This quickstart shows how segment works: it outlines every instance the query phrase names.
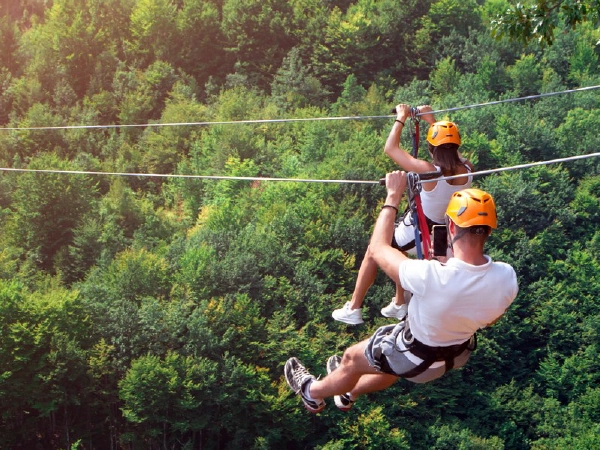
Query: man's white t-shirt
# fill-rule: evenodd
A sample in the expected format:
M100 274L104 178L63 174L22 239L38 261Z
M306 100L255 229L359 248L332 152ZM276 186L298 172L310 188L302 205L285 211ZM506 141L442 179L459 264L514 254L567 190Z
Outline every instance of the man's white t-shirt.
M514 300L518 292L516 273L510 265L500 262L494 262L486 255L487 263L479 266L472 265L456 258L450 258L444 265L436 260L408 260L400 264L399 273L402 286L414 294L408 306L408 314L411 332L418 341L430 346L448 346L462 343L471 337L478 329L486 327L500 317Z

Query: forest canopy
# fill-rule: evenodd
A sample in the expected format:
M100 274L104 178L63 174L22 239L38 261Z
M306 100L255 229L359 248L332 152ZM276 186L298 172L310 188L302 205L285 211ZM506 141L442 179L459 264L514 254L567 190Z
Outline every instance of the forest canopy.
M284 383L282 367L294 355L324 376L326 359L390 321L378 313L394 294L394 284L381 272L368 294L361 327L349 327L333 320L330 313L349 299L385 190L374 182L396 168L382 150L393 120L388 111L398 103L427 104L460 127L464 152L480 171L599 152L600 138L599 89L538 96L600 85L598 12L592 2L531 2L524 21L505 13L516 8L504 0L106 0L0 1L0 417L0 448L15 449L196 449L527 449L600 448L600 231L600 163L596 157L475 177L474 185L494 195L500 220L485 249L492 258L512 264L518 275L520 291L513 305L497 324L479 333L479 346L467 366L424 386L400 381L384 392L365 396L346 414L330 406L316 417L306 412ZM557 13L535 28L544 6ZM316 182L267 181L263 178L289 178ZM406 150L413 145L407 131L401 138ZM533 100L501 102L531 95Z

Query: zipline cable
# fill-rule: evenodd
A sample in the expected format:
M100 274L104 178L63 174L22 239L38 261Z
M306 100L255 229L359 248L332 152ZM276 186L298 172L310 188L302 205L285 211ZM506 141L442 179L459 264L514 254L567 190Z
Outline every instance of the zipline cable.
M220 176L203 175L169 174L133 173L109 172L87 171L77 171L46 169L1 168L0 172L18 172L64 174L115 176L146 177L175 178L207 179L220 180L264 181L274 181L316 183L364 184L381 184L381 180L376 181L362 180L346 180L340 179L336 180L316 179L280 178L260 177ZM478 176L513 170L529 168L539 166L591 158L600 156L600 152L590 154L573 156L538 162L522 164L513 166L474 172L469 175L473 176ZM424 183L441 181L464 177L464 173L459 175L445 176L429 180L421 180L417 183Z
M599 89L600 85L595 85L597 86L592 86L567 90L555 92L545 93L522 97L501 100L471 105L439 110L431 112L425 114L434 114L439 113L456 111L465 109L481 107L500 104L504 103L536 99L546 97L565 94L585 91ZM425 115L423 113L418 113L417 116Z
M591 158L600 156L600 151L595 153L587 154L555 159L551 160L523 164L507 167L474 172L470 175L478 175L478 176L501 172L512 170L515 170L529 168L537 166L554 164L571 161ZM464 177L464 174L458 174L460 175L445 176L432 180L426 180L420 181L421 184L436 181L449 180Z
M300 118L278 119L261 119L251 120L203 122L157 123L131 124L95 125L50 126L30 127L20 127L0 128L0 130L9 131L51 130L88 129L134 128L135 127L162 127L185 126L199 126L222 125L251 124L280 123L310 121L345 120L363 120L381 118L389 118L389 115L382 115L380 116L357 116L335 117Z
M30 169L8 168L0 168L0 171L15 172L27 172L53 174L68 174L117 176L140 177L178 178L206 179L221 180L265 181L279 181L294 182L317 183L342 183L365 184L376 184L372 181L352 180L335 180L313 179L280 178L258 177L224 176L198 175L174 174L131 173L109 172L81 171L58 170L48 169Z
M353 116L331 117L299 118L277 119L265 119L230 121L217 121L165 123L123 124L95 125L75 125L53 126L13 127L0 127L0 131L22 131L45 130L63 130L86 129L106 129L142 127L146 128L155 127L194 126L228 125L247 124L284 123L294 122L313 121L352 120L365 120L389 118L396 117L393 115L376 115L374 116ZM436 114L447 112L493 105L510 102L529 100L545 97L586 91L599 89L600 85L592 86L554 92L538 94L529 96L507 99L445 109L428 112L427 114ZM416 116L425 115L422 113L417 113Z

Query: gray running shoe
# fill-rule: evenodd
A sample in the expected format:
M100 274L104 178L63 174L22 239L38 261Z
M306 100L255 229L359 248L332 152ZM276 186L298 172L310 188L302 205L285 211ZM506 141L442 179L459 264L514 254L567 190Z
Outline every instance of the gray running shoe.
M354 404L354 400L351 400L348 394L342 394L340 395L335 395L334 398L335 405L341 410L346 412L350 410ZM342 358L337 355L333 355L328 359L327 364L327 373L329 374L338 368Z
M308 411L317 414L325 408L326 404L324 400L316 401L306 397L303 391L305 384L316 379L313 375L312 376L296 357L292 357L285 363L284 370L286 381L290 388L298 395L302 398L304 405Z

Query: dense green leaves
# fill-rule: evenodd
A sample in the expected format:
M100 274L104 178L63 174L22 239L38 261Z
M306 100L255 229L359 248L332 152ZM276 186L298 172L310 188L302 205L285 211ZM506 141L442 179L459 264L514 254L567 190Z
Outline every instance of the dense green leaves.
M600 9L597 1L543 0L537 0L530 3L519 3L509 8L494 20L495 33L501 36L506 34L512 38L522 40L528 40L535 39L542 43L550 44L554 42L555 29L562 27L570 30L585 21L596 23L599 17Z
M538 7L561 7L560 16L536 17L535 4L521 7L522 18L536 20L538 36L554 39L551 47L491 38L489 23L510 6L503 0L471 1L167 0L0 2L0 125L15 128L74 125L136 125L132 127L0 130L0 166L61 172L3 172L0 185L0 448L404 449L550 449L599 447L599 329L600 175L597 157L476 177L474 184L494 194L501 223L486 248L491 257L511 263L518 272L521 293L500 322L479 333L479 346L467 366L423 386L400 381L388 390L361 397L351 412L343 415L328 398L328 409L317 417L307 414L282 379L282 365L295 354L318 376L325 375L325 361L387 322L379 312L395 293L393 283L380 272L364 306L365 325L352 328L331 320L331 312L349 299L385 191L375 182L396 166L382 151L391 121L384 117L397 102L449 110L435 115L458 122L463 140L462 150L480 171L593 153L598 150L598 93L594 90L476 108L459 107L598 84L597 29L579 19L596 17L586 2L539 2ZM64 171L122 172L128 176L71 174ZM426 124L422 122L420 155L425 155ZM518 35L530 25L509 21ZM401 143L410 150L410 122ZM567 28L562 23L579 23L575 31L554 33ZM298 179L303 181L262 181L265 177ZM362 120L339 120L356 116L384 116ZM262 119L304 119L280 123ZM228 123L255 119L260 123Z

